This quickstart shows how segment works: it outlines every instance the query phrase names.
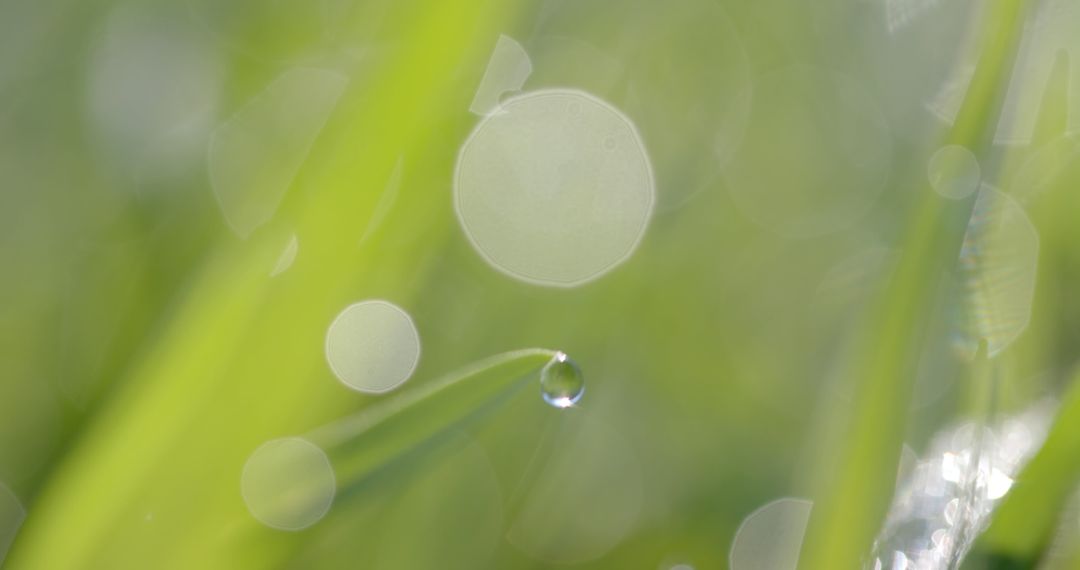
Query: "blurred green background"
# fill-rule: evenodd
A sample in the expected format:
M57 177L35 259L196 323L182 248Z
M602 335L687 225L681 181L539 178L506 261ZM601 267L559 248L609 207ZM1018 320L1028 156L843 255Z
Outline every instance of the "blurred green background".
M1005 415L1065 391L1075 361L1080 305L1073 299L1080 257L1072 117L1071 3L901 0L540 0L0 1L0 479L27 512L6 559L9 568L659 568L727 568L729 547L742 520L761 505L787 495L816 501L803 558L805 568L852 568L865 556L890 501L902 442L921 453L939 428L975 414ZM653 166L657 201L642 243L623 265L579 288L548 288L519 282L493 269L474 250L454 215L452 183L457 152L479 118L467 111L500 34L517 40L532 61L524 89L580 88L612 104L636 124ZM582 366L588 391L578 406L564 411L546 406L532 383L470 422L433 425L439 440L396 452L394 462L357 485L342 485L327 518L298 533L267 529L250 515L240 494L240 473L249 454L264 441L301 434L394 397L352 393L334 378L322 353L326 328L345 305L371 298L390 300L412 315L423 345L420 364L402 393L494 354L530 346L564 350ZM949 143L967 146L980 162L982 183L1016 199L1038 234L1038 270L1029 323L1019 338L994 358L996 405L986 410L953 317L965 294L954 268L975 198L948 201L931 190L926 165L936 150ZM300 68L332 71L348 80L328 105L313 83L263 107L271 136L323 106L328 114L292 173L284 155L250 176L284 193L246 237L231 230L210 181L211 135L288 71ZM291 235L299 246L291 268L269 276ZM1074 466L1063 459L1059 472L1070 490Z

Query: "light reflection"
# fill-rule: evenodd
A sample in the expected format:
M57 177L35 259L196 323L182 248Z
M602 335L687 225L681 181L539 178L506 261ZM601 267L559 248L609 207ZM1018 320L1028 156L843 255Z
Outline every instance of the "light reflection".
M574 287L596 279L626 260L636 249L651 218L655 189L648 155L632 122L615 108L590 94L566 88L528 92L503 102L498 113L485 117L464 143L459 154L454 179L454 206L462 228L477 252L496 269L512 277L537 285Z
M1080 165L1080 140L1075 136L1066 135L1057 138L1037 148L1024 162L1015 175L1011 186L1014 190L1014 194L1020 202L1026 203L1064 181L1077 176L1077 165Z
M403 176L404 156L399 156L394 168L385 186L382 194L372 213L364 232L359 240L359 244L364 244L381 227L382 223L396 202Z
M335 376L348 387L358 391L370 393L385 393L398 387L411 377L419 361L421 347L419 334L412 319L407 312L390 302L381 300L369 300L350 305L341 311L328 328L325 344L326 359Z
M1068 100L1066 132L1071 135L1080 131L1080 94L1063 86L1073 83L1080 72L1079 58L1080 42L1075 30L1080 21L1080 4L1073 0L1048 0L1039 4L1032 17L1025 23L994 137L994 143L1010 145L1025 145L1032 142L1044 98L1048 90L1064 90ZM937 94L927 102L928 109L946 123L953 124L973 78L977 53L973 52L957 64L951 76L944 81ZM897 0L909 3L929 0Z
M767 504L747 516L740 526L733 540L729 556L730 570L796 570L804 536L813 504L810 500L791 498L783 498Z
M958 145L947 145L937 150L930 159L927 169L928 178L933 189L940 195L947 198L957 200L967 197L978 189L981 179L981 168L976 158L970 150Z
M264 91L249 101L214 132L209 146L208 167L211 186L227 223L241 238L246 238L272 218L345 89L347 77L334 71L309 68L294 68L283 73L266 87Z
M716 188L721 168L741 142L752 99L752 70L738 28L721 3L695 0L590 0L545 3L535 34L526 45L535 68L526 85L528 89L576 87L601 96L622 110L634 121L649 150L657 182L657 212L667 212L684 206L695 197ZM667 52L673 57L656 57Z
M584 395L585 387L584 376L578 364L564 353L560 351L544 367L541 371L540 378L541 393L544 400L554 407L562 409L573 407Z
M968 86L974 76L975 70L974 65L958 65L944 81L935 93L927 99L925 105L928 111L940 120L951 125L955 119L965 98Z
M988 356L994 357L1009 346L1025 329L1030 319L1035 287L1039 242L1037 233L1021 206L1008 195L983 185L976 200L958 259L959 278L963 288L958 349L962 355L972 358L980 338L987 342Z
M867 569L888 570L915 568L922 570L946 570L950 561L962 559L980 532L984 529L997 502L1009 492L1016 475L1041 443L1049 426L1050 413L1047 405L1038 405L1018 415L999 422L991 428L978 429L970 423L942 431L932 439L926 459L920 462L910 477L899 486L882 531L877 538Z
M270 274L271 277L277 276L291 267L295 260L298 250L299 245L297 236L293 233L278 258Z
M485 116L498 110L500 97L505 93L519 90L532 72L532 64L528 55L520 44L508 36L500 35L469 109L474 114Z
M323 518L330 508L336 493L336 479L331 464L324 451L309 441L295 436L266 442L255 450L245 463L241 477L241 493L250 513L264 525L280 530L297 531L309 527Z
M1080 93L1074 88L1063 87L1080 79L1080 36L1075 32L1080 24L1080 4L1074 0L1047 0L1039 3L1024 29L994 141L1006 144L1026 144L1031 142L1047 90L1064 89L1066 98L1066 132L1070 134L1080 132ZM1052 81L1054 74L1059 74L1065 80L1055 85Z

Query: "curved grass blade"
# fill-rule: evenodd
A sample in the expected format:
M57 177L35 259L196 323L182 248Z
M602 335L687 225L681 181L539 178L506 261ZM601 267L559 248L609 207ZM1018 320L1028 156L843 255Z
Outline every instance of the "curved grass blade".
M330 513L336 509L345 516L360 503L378 500L382 493L415 473L419 464L449 451L454 441L460 441L461 428L492 412L537 377L537 373L556 357L557 351L533 348L497 354L411 390L404 391L360 411L305 433L301 438L325 452L333 472ZM278 526L277 522L288 519L266 520L256 511L271 512L279 508L288 511L295 497L312 497L322 493L325 481L286 473L278 483L291 491L279 495L282 504L268 503L266 494L256 504L248 503L248 512L238 510L231 513L226 533L213 538L214 543L226 544L231 553L247 560L265 556L268 549L273 549L272 559L292 560L311 536L301 532L327 514L325 510L311 521L296 527ZM330 523L327 532L334 533L335 524Z
M338 487L342 490L359 485L377 472L457 426L476 418L516 392L558 353L552 350L533 348L499 354L355 414L309 432L305 437L323 449L330 458L338 478Z

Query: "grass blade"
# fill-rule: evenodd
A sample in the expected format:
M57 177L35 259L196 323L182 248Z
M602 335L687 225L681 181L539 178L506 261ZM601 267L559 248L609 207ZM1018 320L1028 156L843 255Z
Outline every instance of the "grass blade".
M555 351L537 348L507 352L487 358L467 368L385 401L381 404L309 432L305 437L326 451L335 467L340 489L362 484L368 477L461 423L469 421L518 390L555 356Z

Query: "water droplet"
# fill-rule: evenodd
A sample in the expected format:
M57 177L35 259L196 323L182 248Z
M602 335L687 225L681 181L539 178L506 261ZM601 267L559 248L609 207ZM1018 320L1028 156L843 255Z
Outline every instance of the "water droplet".
M585 389L584 378L579 366L563 352L558 352L555 356L542 370L540 379L542 396L547 403L558 408L565 408L570 407L577 403L583 395Z

